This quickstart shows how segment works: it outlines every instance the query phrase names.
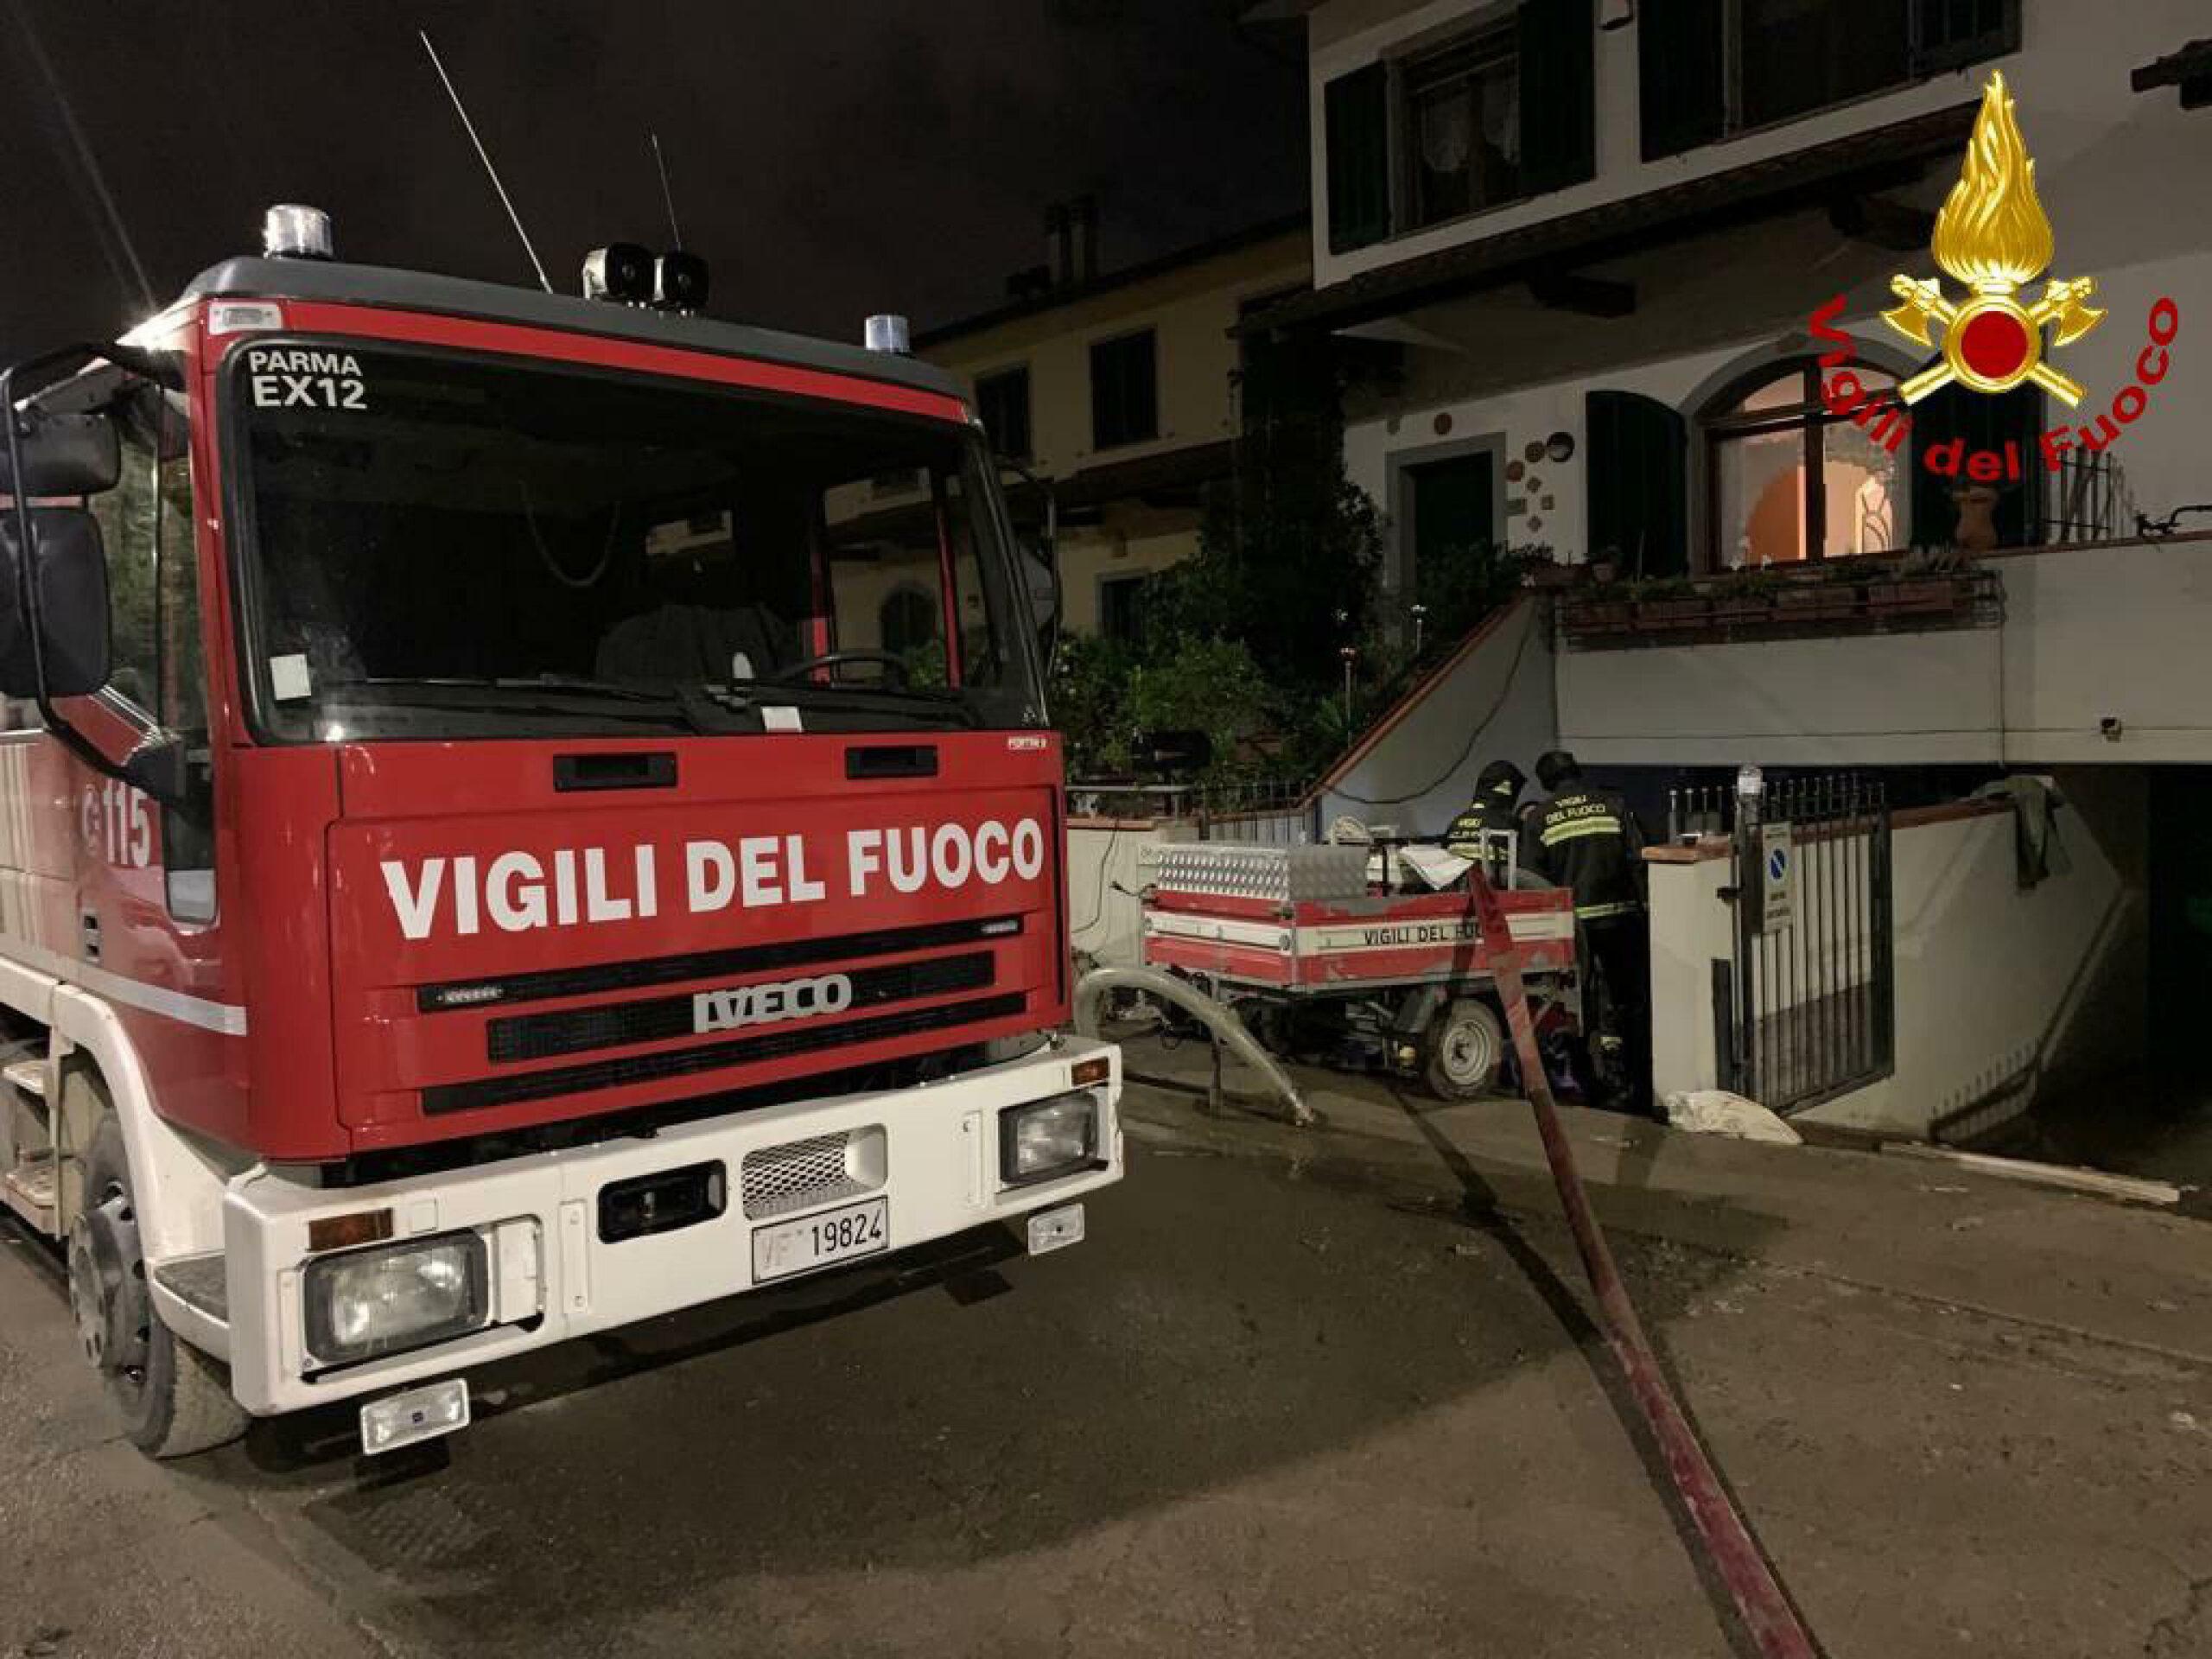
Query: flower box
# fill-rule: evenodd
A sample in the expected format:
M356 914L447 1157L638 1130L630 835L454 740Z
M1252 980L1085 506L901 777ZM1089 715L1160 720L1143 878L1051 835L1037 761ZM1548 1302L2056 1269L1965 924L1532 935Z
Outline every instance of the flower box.
M1640 601L1636 607L1637 626L1670 629L1705 624L1710 614L1710 601L1700 595Z
M1867 599L1870 608L1885 613L1945 613L1956 607L1961 596L1957 586L1948 575L1930 578L1920 577L1868 584Z
M1562 620L1565 626L1572 632L1586 633L1624 632L1631 626L1634 620L1631 607L1624 601L1584 601L1570 604L1565 608Z
M1726 625L1738 625L1766 620L1772 613L1773 607L1768 597L1762 594L1732 594L1716 597L1712 602L1712 617L1715 622Z

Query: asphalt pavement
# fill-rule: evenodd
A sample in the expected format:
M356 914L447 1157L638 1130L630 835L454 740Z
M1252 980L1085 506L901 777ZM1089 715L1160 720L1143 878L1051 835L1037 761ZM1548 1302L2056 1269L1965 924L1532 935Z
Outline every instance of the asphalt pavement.
M820 1281L800 1305L721 1304L595 1344L571 1344L496 1374L467 1433L409 1461L362 1463L345 1444L346 1414L259 1426L244 1444L180 1465L153 1466L116 1437L81 1376L51 1261L19 1231L0 1241L0 1656L206 1656L986 1655L1726 1655L1736 1649L1652 1464L1627 1426L1518 1106L1425 1109L1374 1090L1322 1097L1327 1126L1296 1132L1243 1113L1213 1119L1174 1090L1136 1089L1130 1179L1092 1204L1087 1243L1048 1258L932 1263L901 1281ZM1851 1153L1722 1145L1578 1113L1574 1135L1653 1336L1783 1580L1832 1655L2191 1656L2212 1652L2212 1240L2207 1224Z

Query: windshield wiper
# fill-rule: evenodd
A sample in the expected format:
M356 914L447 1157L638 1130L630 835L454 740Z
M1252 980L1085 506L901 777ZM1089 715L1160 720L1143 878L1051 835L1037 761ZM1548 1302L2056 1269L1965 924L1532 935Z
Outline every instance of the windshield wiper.
M317 689L319 695L359 691L384 694L416 692L468 694L489 692L501 694L491 698L470 698L504 712L551 715L574 712L558 704L518 701L506 694L535 693L563 698L609 701L642 706L607 713L607 718L637 721L672 721L696 731L702 728L681 698L671 692L654 692L631 686L581 677L378 677L327 681Z
M752 678L728 680L704 688L709 696L728 708L750 709L764 705L822 705L829 703L923 718L938 709L958 716L962 724L973 728L982 724L979 715L961 693L941 688L842 685L805 681L787 682ZM926 710L911 708L915 702L928 705Z
M546 675L535 677L499 677L474 683L505 689L541 690L561 692L606 696L630 701L666 703L676 701L673 691L658 691L631 685L587 677Z

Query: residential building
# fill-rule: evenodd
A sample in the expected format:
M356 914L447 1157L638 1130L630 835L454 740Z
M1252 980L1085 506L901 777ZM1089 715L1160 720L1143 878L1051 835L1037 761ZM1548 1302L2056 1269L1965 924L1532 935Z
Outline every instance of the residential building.
M1262 320L1395 342L1404 373L1387 398L1352 410L1345 442L1353 477L1393 509L1401 584L1423 540L1473 531L1573 560L1599 553L1648 576L1715 570L1947 540L1957 510L1904 454L1873 453L1861 428L1825 418L1806 376L1827 346L1810 339L1809 319L1836 296L1868 385L1913 372L1927 357L1878 323L1896 273L1929 276L1931 214L1954 181L1986 75L2002 70L2015 97L2059 253L2050 275L2094 275L2107 322L2065 351L2065 372L2109 397L2131 379L2153 302L2212 292L2212 249L2160 186L2194 177L2212 155L2212 124L2190 115L2172 91L2133 92L2130 73L2177 50L2205 17L2185 2L2088 10L2040 0L1328 0L1306 8L1310 42L1315 288ZM2156 413L2112 449L2135 501L2159 510L2202 497L2192 432L2212 410L2212 374L2179 372L2156 389ZM1998 401L1955 387L1912 410L1914 445L2038 433L2068 411L2033 386ZM2045 490L2005 491L1996 512L2004 542L2038 543L2082 508ZM1427 497L1449 522L1424 524Z
M1065 626L1072 632L1132 637L1141 628L1144 578L1196 550L1205 491L1231 477L1242 423L1237 321L1250 308L1306 289L1311 272L1305 216L1263 223L1195 247L1115 270L1097 267L1095 218L1079 203L1049 220L1046 264L1014 277L1005 305L918 334L916 354L959 374L974 390L976 409L998 451L1052 491ZM1027 531L1042 528L1044 493L1008 476L1013 509Z
M2212 985L2196 831L2212 808L2212 540L2182 510L2212 502L2212 356L2190 346L2212 303L2212 236L2194 202L2212 165L2212 52L2202 4L2171 0L2099 7L2019 0L1269 0L1254 18L1302 16L1310 54L1313 288L1246 321L1254 333L1321 332L1389 345L1400 366L1347 404L1347 470L1389 512L1390 589L1402 605L1430 550L1473 540L1547 551L1571 585L1527 597L1453 658L1325 781L1314 820L1350 814L1415 833L1441 829L1485 760L1563 744L1664 817L1667 791L1732 776L1738 766L1878 773L1896 802L1939 801L2008 771L2056 774L2070 872L2012 900L2010 873L1980 890L2019 913L1957 923L1931 992L1947 1010L1991 1001L2018 1014L1990 1023L1912 1011L1928 1041L1911 1088L1847 1090L1817 1109L1847 1122L1916 1130L2050 1073L2073 1039L2125 1032L2135 1058L2178 1029ZM2024 287L2093 277L2095 327L2059 290L2039 334L2050 374L1998 395L1954 382L1907 402L1899 389L1935 368L1947 314L1976 291L1939 274L1930 241L1996 73L2003 76L2056 246ZM1676 1083L1713 1080L1709 950L1718 931L1655 942L1654 967L1678 976ZM1963 890L1946 857L1898 855L1923 931ZM1884 321L1914 318L1898 280L1949 282L1923 345ZM1707 928L1733 886L1716 876L1697 899ZM2053 968L2033 997L2009 991L2029 963ZM1982 159L2024 201L2016 156ZM2010 841L1991 831L1976 856L2010 858ZM1995 476L1964 475L1963 457L1986 452ZM1918 847L1966 833L1925 825Z

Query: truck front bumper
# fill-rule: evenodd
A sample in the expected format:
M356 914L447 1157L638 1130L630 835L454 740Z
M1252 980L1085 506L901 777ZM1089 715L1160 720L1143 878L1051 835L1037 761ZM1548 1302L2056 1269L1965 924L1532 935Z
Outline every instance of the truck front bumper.
M271 1415L390 1389L785 1281L762 1230L880 1201L881 1255L1063 1205L1121 1179L1120 1055L1112 1046L1070 1038L1024 1058L920 1087L766 1107L569 1151L538 1154L369 1186L327 1190L264 1172L233 1184L224 1198L224 1236L232 1393L250 1413ZM471 1232L482 1240L484 1322L467 1334L406 1351L335 1365L316 1358L308 1329L308 1264L346 1250ZM1001 1112L1084 1088L1097 1101L1093 1154L1063 1173L1012 1185L1001 1169ZM607 1190L705 1166L721 1207L662 1230L632 1230L639 1211L602 1203ZM1077 1067L1088 1077L1103 1061L1104 1080L1077 1084Z

